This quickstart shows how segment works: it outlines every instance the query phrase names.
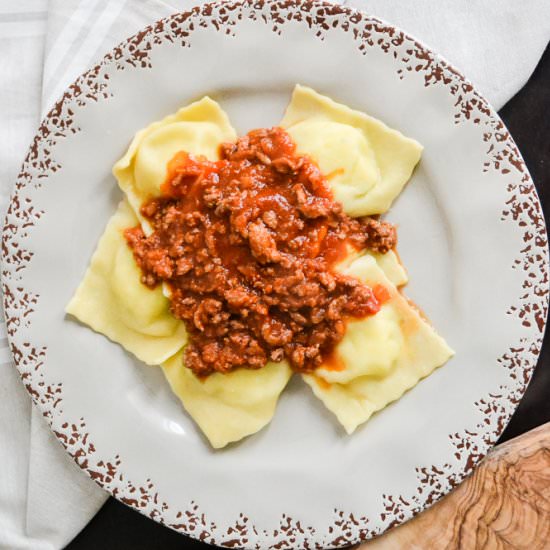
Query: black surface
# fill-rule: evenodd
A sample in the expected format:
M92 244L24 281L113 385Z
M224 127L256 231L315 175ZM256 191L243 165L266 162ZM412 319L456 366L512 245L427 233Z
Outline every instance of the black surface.
M543 56L536 70L527 84L499 113L516 141L536 184L543 206L545 217L550 222L550 46ZM115 500L110 498L85 529L67 546L68 550L111 550L131 549L136 550L207 549L212 547L180 535L143 516ZM539 362L531 383L520 405L500 440L504 441L550 420L550 330L546 335Z

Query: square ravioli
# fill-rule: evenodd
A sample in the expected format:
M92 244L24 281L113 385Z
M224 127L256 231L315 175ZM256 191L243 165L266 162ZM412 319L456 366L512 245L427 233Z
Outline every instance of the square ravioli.
M394 286L372 256L364 255L342 270L371 286L382 285L389 294L389 298L376 315L348 322L347 332L335 348L336 365L321 366L312 374L303 375L304 380L328 409L335 414L338 420L350 434L361 424L367 421L374 412L380 410L397 399L449 359L454 353L432 327Z
M184 151L191 154L204 156L209 160L218 160L220 143L236 140L236 134L226 114L216 102L206 96L201 99L156 122L141 130L136 134L125 154L113 167L113 173L121 189L126 195L140 221L145 232L150 232L149 223L140 215L140 207L148 199L161 195L161 187L167 176L167 166L177 153Z
M287 130L297 145L298 152L311 156L317 163L330 182L336 200L342 203L346 213L351 216L361 216L385 213L409 179L422 154L423 147L416 141L387 126L382 122L364 113L352 109L316 92L308 87L297 85L280 125Z
M217 449L257 432L269 423L274 414L278 399L292 375L292 371L285 361L277 363L270 362L259 370L239 369L227 374L215 373L202 380L196 377L192 371L185 367L181 353L166 361L161 367L173 391L179 399L185 409L201 430L213 447Z
M151 290L141 283L141 273L126 242L123 234L124 230L137 224L137 218L127 201L123 200L108 223L95 251L83 279L66 308L66 312L123 347L148 365L158 365L179 351L187 342L187 335L184 324L172 316L169 309L169 301L164 295L161 287Z

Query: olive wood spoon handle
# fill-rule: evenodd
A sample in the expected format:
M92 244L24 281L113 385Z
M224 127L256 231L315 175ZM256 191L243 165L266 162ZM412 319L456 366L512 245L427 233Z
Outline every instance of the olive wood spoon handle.
M550 549L550 422L495 447L468 478L440 501L408 522L375 539L356 546L355 550L432 550L523 549L536 550Z

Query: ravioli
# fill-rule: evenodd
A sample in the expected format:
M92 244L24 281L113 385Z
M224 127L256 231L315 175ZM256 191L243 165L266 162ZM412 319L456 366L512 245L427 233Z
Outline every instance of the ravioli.
M341 202L346 213L351 216L360 216L386 213L409 179L420 158L423 148L418 142L405 136L369 115L352 109L316 92L310 88L297 85L280 126L286 129L296 143L298 152L312 157L327 177L337 201Z
M161 185L166 180L168 163L179 150L217 160L221 143L235 140L237 136L226 114L214 100L205 97L138 132L124 155L113 167L113 173L126 196L109 222L83 280L66 309L68 313L119 344L147 364L161 366L172 390L213 447L217 449L259 431L271 421L280 395L293 373L287 361L272 363L256 370L239 368L227 374L215 372L202 380L184 365L182 355L188 339L184 323L171 316L167 289L160 285L151 290L140 282L141 273L121 231L140 223L146 235L153 229L139 211L144 201L161 195ZM454 355L445 342L396 289L408 281L407 273L394 250L384 254L365 250L358 252L350 247L348 256L336 267L340 271L356 277L370 286L382 285L390 292L390 298L376 315L348 321L345 335L335 350L335 364L324 365L303 379L350 434L376 411L398 398ZM342 203L347 214L356 217L386 212L409 179L422 151L420 144L367 115L349 108L302 86L296 87L281 124L296 142L298 152L314 159L328 179L336 200Z
M454 353L445 342L398 291L371 255L363 255L342 271L356 277L370 286L381 284L390 292L390 298L376 315L363 319L350 321L343 339L335 348L337 368L322 366L312 375L303 375L304 380L350 434L376 411L382 409L447 361Z
M169 310L169 301L163 294L161 286L151 290L141 283L141 273L123 236L123 230L136 225L138 221L128 202L123 200L109 222L92 257L89 267L81 283L66 308L66 312L72 315L91 328L118 343L145 363L152 365L158 365L179 351L186 344L187 336L184 324L172 316Z
M195 155L201 155L210 160L216 160L220 157L218 151L221 143L235 140L237 136L226 114L217 103L205 95L205 97L150 125L136 134L126 153L113 167L113 173L121 189L127 196L131 205L139 218L146 233L150 233L149 223L138 214L143 201L160 195L160 188L167 175L167 165L177 152L182 150Z
M349 253L340 263L336 265L335 269L341 271L350 266L357 259L365 255L371 256L393 285L400 287L404 285L408 282L408 275L397 254L393 249L384 254L368 250L364 251L356 251L351 247L349 247Z
M202 380L196 377L193 372L183 365L182 354L179 353L161 365L163 371L173 391L214 448L218 449L259 431L271 421L279 397L293 373L286 362L275 363L271 362L259 370L239 369L226 374L215 373Z
M368 251L367 254L371 256L375 259L378 266L384 273L385 276L389 279L391 283L397 287L400 287L404 285L408 282L408 275L406 270L402 264L396 252L391 250L384 254Z

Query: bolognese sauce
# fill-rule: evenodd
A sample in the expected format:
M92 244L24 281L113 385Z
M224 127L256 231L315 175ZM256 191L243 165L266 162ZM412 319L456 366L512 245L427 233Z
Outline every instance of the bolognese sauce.
M372 218L352 219L343 212L342 205L335 201L326 177L309 157L297 154L295 145L287 132L277 127L252 131L234 143L223 144L220 149L220 160L215 162L180 151L169 163L161 196L143 203L140 213L150 222L153 232L147 237L139 226L126 230L125 237L142 272L142 283L152 288L163 282L169 288L171 313L185 323L190 339L185 351L184 362L197 376L206 376L215 372L227 373L239 367L259 369L269 361L287 360L296 372L310 372L328 360L336 345L343 337L347 320L375 314L389 295L381 288L372 289L355 278L337 272L335 266L349 253L349 247L386 253L396 245L396 230L391 224Z

